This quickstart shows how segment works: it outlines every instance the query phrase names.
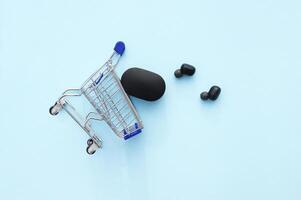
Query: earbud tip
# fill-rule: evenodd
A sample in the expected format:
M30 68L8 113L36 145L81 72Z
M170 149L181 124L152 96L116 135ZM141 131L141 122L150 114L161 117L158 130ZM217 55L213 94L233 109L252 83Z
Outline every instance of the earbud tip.
M174 73L175 77L178 78L182 77L183 75L180 69L177 69Z
M200 96L201 99L204 100L208 100L209 99L209 95L208 92L202 92Z

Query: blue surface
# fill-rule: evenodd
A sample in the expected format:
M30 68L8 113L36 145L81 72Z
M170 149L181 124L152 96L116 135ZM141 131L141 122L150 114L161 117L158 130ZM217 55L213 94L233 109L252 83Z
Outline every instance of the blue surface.
M301 125L300 121L301 101L300 81L301 77L301 2L296 0L279 1L261 0L250 1L192 0L179 1L169 0L86 1L0 0L0 81L1 86L0 199L48 200L79 199L114 199L133 200L150 199L259 200L301 200ZM107 127L95 126L103 133L104 149L89 157L85 152L87 136L65 112L55 117L49 115L48 109L65 88L79 86L109 56L114 45L117 40L123 40L128 46L117 70L119 76L129 67L142 67L161 74L167 85L166 94L158 102L146 102L136 99L132 99L143 120L145 128L142 133L127 141L117 138ZM215 103L200 101L199 94L215 83L223 89L220 97ZM189 78L175 79L172 72L184 62L197 66L196 74Z

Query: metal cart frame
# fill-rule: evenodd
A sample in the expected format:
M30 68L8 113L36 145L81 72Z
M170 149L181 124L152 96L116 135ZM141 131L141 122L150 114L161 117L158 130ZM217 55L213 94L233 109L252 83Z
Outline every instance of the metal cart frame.
M136 110L128 96L125 92L122 86L119 78L115 72L115 68L125 50L125 46L123 42L117 42L114 48L114 52L110 57L107 62L96 71L84 82L80 88L66 89L56 102L49 110L51 115L57 115L62 109L66 111L79 125L88 135L89 137L87 144L88 145L86 150L88 154L94 154L97 149L102 148L102 140L97 135L95 130L91 126L91 121L94 120L105 121L117 136L126 140L140 133L143 127L142 122ZM68 98L73 97L77 97L80 96L84 96L91 104L96 111L90 112L84 117L68 102Z

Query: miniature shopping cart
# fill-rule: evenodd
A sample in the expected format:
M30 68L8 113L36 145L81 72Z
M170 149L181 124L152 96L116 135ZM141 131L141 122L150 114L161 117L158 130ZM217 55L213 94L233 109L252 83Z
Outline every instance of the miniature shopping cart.
M143 126L138 114L128 96L125 92L122 86L119 78L116 74L114 70L118 63L120 58L125 50L125 46L123 42L117 42L113 53L106 63L90 76L79 89L70 89L66 90L54 105L49 109L50 115L57 115L63 108L85 131L89 137L87 143L88 145L86 150L88 154L93 154L97 149L102 147L102 141L96 134L96 133L91 126L91 120L102 120L107 123L116 135L126 140L140 133ZM82 94L91 104L94 108L93 112L89 112L85 117L81 116L72 105L68 102L68 98L77 96L81 96Z

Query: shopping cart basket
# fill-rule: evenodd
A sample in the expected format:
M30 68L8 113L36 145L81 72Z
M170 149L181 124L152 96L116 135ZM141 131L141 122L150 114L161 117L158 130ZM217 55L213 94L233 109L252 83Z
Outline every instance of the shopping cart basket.
M88 145L86 150L88 154L93 154L97 149L102 147L102 141L96 134L96 133L91 126L91 120L102 120L107 123L116 135L126 140L140 133L143 126L139 116L127 94L125 92L121 84L119 79L114 70L118 63L120 58L124 52L125 46L123 42L117 42L114 48L114 52L105 64L101 67L88 78L79 89L67 89L49 110L51 115L57 115L63 108L85 131L89 137L87 143ZM89 101L96 111L90 112L84 117L68 102L68 98L82 95Z

